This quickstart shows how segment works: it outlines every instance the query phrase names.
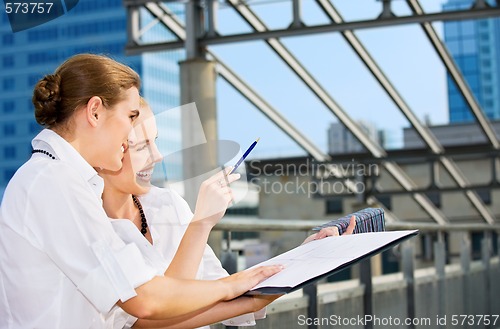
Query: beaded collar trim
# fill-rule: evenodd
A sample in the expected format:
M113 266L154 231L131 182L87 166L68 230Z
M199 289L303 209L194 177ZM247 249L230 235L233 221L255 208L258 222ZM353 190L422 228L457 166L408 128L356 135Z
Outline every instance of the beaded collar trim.
M33 154L36 153L41 153L46 155L50 157L51 159L56 160L56 157L49 152L44 150L38 149L33 149L31 153Z

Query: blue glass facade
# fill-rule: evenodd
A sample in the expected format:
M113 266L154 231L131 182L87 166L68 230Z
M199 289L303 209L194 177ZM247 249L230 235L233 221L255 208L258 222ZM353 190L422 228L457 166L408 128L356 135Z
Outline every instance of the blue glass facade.
M444 22L444 36L447 47L460 69L486 116L491 119L500 120L500 18ZM449 115L450 123L469 122L474 120L472 113L449 75L447 79L448 91ZM444 10L454 10L470 8L473 1L469 0L450 0L442 6Z
M31 156L30 140L42 129L34 120L31 98L34 85L44 75L51 72L65 59L76 53L88 52L105 54L129 65L139 73L143 81L141 94L147 98L153 109L162 111L179 105L180 95L178 84L178 62L181 56L180 52L161 52L131 57L123 55L126 39L126 12L121 0L87 0L79 2L73 10L50 22L28 30L12 33L6 13L0 12L0 114L0 178L0 193L19 166ZM165 144L180 143L180 124L170 122L168 135L159 137ZM159 121L158 126L166 125ZM160 133L164 130L159 127Z

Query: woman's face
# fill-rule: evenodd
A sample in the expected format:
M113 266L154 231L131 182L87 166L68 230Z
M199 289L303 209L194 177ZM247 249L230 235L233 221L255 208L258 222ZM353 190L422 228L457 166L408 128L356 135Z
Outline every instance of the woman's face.
M151 178L154 166L157 162L161 161L162 157L155 143L157 136L157 128L155 118L153 114L149 108L141 108L141 115L134 124L132 131L128 134L128 147L124 153L122 169L116 172L103 171L99 174L105 179L105 186L109 187L113 186L116 189L124 193L138 195L149 192Z
M133 177L136 183L147 191L149 188L154 166L157 162L161 161L162 157L155 142L158 136L158 132L155 117L151 110L147 107L141 109L142 117L136 123L128 138L128 148L131 170L131 177ZM124 159L124 163L129 159Z
M124 100L110 108L102 112L102 117L98 118L103 122L99 130L95 136L95 151L95 167L100 167L107 170L116 171L122 167L122 160L124 156L123 150L126 149L128 136L132 130L135 120L139 117L140 99L139 93L137 87L132 87L125 92L126 96Z

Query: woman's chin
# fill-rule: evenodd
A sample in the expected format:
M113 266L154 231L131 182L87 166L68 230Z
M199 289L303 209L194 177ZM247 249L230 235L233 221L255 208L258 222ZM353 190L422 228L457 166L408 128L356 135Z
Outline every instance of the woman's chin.
M136 177L136 183L140 189L144 190L145 192L143 193L147 193L150 189L152 185L150 179L146 180L147 179L142 179L138 177Z

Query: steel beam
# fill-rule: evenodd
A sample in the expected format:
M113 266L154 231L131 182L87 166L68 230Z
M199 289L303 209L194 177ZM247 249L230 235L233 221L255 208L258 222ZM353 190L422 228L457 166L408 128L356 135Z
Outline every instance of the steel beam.
M353 31L343 31L342 35L346 41L351 47L376 79L403 114L416 130L419 135L433 152L434 153L443 153L443 148L433 134L423 125L404 100L369 53L357 37ZM334 7L329 0L315 0L326 15L336 24L343 24L344 20L338 11Z
M309 153L314 154L316 159L327 159L318 149L303 136L300 135L297 130L287 123L281 115L275 110L268 106L271 110L266 114L264 110L263 113L267 116L281 128L286 127L284 130L287 134ZM148 1L145 7L150 7L147 9L160 20L164 24L168 27L182 40L186 37L184 30L180 23L169 26L164 21L172 21L172 14L165 10L167 7L161 4L157 4ZM417 189L413 183L395 163L383 163L384 167L388 170L391 175L393 175L403 187L409 191ZM446 222L446 220L442 214L440 213L438 209L431 209L434 208L432 204L425 196L415 192L414 197L417 201L438 223L442 224ZM239 87L235 88L242 93L242 95L248 99L259 108L261 108L263 104L269 105L252 90L248 85L240 83ZM220 73L227 81L233 81L230 82L233 86L242 81L242 80L226 67L224 66L220 66L222 74ZM429 139L429 134L425 132L425 128L423 133L420 131L421 136L427 136L423 138L433 151L435 153L439 153L440 144L432 144L432 135ZM378 157L382 157L382 158L386 155L384 150L376 143L372 143L368 149L370 149L371 153ZM144 45L151 49L160 50L160 48L165 49L165 45L166 46L170 44L171 49L183 45L183 41L177 41L175 46L172 46L171 43L163 43L162 48L157 45ZM476 207L480 207L482 205L481 201L477 197L474 203L474 192L469 191L468 195L472 202ZM132 46L127 49L131 52L139 51L142 46L136 47L132 45ZM412 114L408 107L408 111L405 115L410 118ZM203 45L203 38L198 38L199 43ZM487 212L480 212L484 217L488 215ZM398 96L396 91L391 97L395 98ZM400 103L405 104L401 97L399 101ZM352 31L346 31L345 34L349 35ZM413 126L419 131L418 124ZM305 74L304 77L310 75L304 70ZM452 166L448 160L447 166ZM229 77L229 79L223 76L224 74ZM346 122L349 121L349 117L347 116ZM414 122L418 122L418 119L415 118ZM458 181L455 179L458 183L461 179L459 176ZM125 1L129 3L133 3L133 1ZM309 85L307 81L303 79L305 83ZM373 150L379 148L378 152ZM196 48L191 47L192 51L195 49ZM354 121L354 126L358 126ZM292 55L292 61L295 60ZM364 133L358 135L360 136L364 135ZM367 143L370 143L370 140L368 139ZM333 104L336 105L334 101L332 100ZM296 11L298 7L294 7ZM264 28L264 32L268 30ZM173 31L177 28L177 32ZM297 62L300 68L300 63ZM457 168L452 168L456 171ZM322 97L316 93L320 98ZM349 129L353 130L347 125ZM446 164L443 164L445 167L446 169ZM328 98L328 93L327 95L325 91L325 93ZM412 120L408 119L411 123ZM453 176L452 172L449 173ZM447 12L448 15L451 12ZM199 31L197 35L200 35ZM243 93L242 90L246 90ZM282 120L278 119L281 117ZM279 43L276 39L275 41ZM299 3L298 1L295 3Z
M302 148L319 162L329 161L330 157L318 148L298 130L290 123L275 109L261 97L245 82L239 77L228 67L212 52L207 49L207 52L218 64L217 70L219 74L248 100L258 108L265 115L280 128ZM166 6L153 3L148 3L145 7L148 11L156 17L181 40L186 39L186 32L180 21L178 21Z
M341 109L339 105L332 99L328 93L314 78L291 52L277 39L272 38L265 41L276 53L298 76L311 90L338 118L369 151L377 158L385 156L385 152L383 148L368 137L357 123L349 117L349 115ZM238 0L226 0L249 25L259 33L264 33L268 30L266 26L249 7Z
M370 138L348 114L338 105L324 88L319 83L291 53L279 40L273 38L265 41L297 75L306 85L324 104L351 132L372 155L377 158L383 158L388 155L381 146ZM264 33L268 30L265 25L249 7L236 0L227 0L240 15L259 33ZM386 169L396 180L404 188L408 191L418 188L396 163L383 162L382 164ZM445 217L432 203L426 196L420 193L415 193L414 198L421 207L425 209L432 218L438 223L443 224L448 221Z
M132 47L138 45L139 33L139 6L129 6L126 8L127 14L127 38L126 47Z
M224 79L249 101L255 106L267 117L279 127L291 138L308 153L318 161L329 161L330 157L324 153L305 136L286 120L284 116L282 115L260 96L246 83L224 64L212 53L210 54L219 64L217 69L220 76Z
M311 26L305 26L298 28L275 30L260 32L236 34L214 37L207 37L200 40L201 45L206 46L220 44L260 40L265 40L273 38L281 38L306 35L336 32L340 32L348 30L357 30L392 26L412 24L437 21L451 21L469 19L476 19L500 16L500 8L482 8L480 9L462 10L427 14L423 15L414 15L394 17L360 21L346 22L342 24L330 24Z
M426 22L455 20L476 19L500 16L500 8L494 7L492 8L482 8L467 10L463 10L435 13L429 14L382 18L370 20L347 22L340 24L329 24L313 26L305 26L279 30L275 30L263 32L239 34L222 36L208 36L200 37L199 42L201 46L256 40L263 40L273 38L277 38L333 32L341 32L351 30L365 29ZM129 0L124 0L125 6L156 4L160 4L165 1ZM144 46L140 45L131 46L126 49L132 53L136 54L141 52ZM184 47L180 44L175 42L167 47L169 49L176 49Z
M341 34L369 70L410 123L433 153L438 154L444 153L444 149L438 140L427 127L424 126L410 108L371 56L353 31L345 31ZM449 173L460 188L467 188L468 183L465 177L456 164L451 160L443 156L439 158L443 166ZM475 191L469 190L465 191L466 196L482 217L491 225L494 221L494 216L485 206ZM336 10L329 0L317 0L317 2L324 12L335 24L342 24L344 21L340 14ZM430 23L426 23L432 28Z

